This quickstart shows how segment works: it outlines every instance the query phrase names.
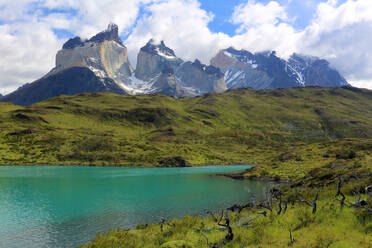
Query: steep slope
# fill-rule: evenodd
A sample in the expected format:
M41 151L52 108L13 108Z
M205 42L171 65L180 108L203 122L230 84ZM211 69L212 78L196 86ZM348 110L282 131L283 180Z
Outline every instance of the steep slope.
M294 53L289 59L287 63L287 67L292 73L296 75L299 83L305 86L311 86L334 87L347 86L348 84L346 80L334 69L330 68L329 63L325 60L310 56L302 55Z
M334 87L348 86L348 82L335 70L329 67L329 63L325 60L319 59L315 57L293 54L288 61L278 57L275 52L264 52L253 54L245 50L237 50L231 47L221 51L211 60L211 64L221 69L225 75L225 80L228 88L251 87L257 89L272 89L311 86Z
M365 140L372 138L372 91L353 88L331 88L308 87L288 89L255 91L251 89L233 89L221 94L209 94L197 97L177 99L163 95L124 96L110 93L86 93L73 96L60 96L26 107L22 107L4 103L0 104L0 164L63 164L156 165L166 158L180 156L192 164L223 164L250 163L258 160L263 155L283 153L286 149L316 142L326 142L349 138Z
M217 68L213 66L207 66L202 64L198 59L193 62L187 62L180 65L176 70L176 76L180 79L182 86L188 89L197 94L202 94L210 92L215 92L219 93L224 92L227 88L224 79L224 74Z
M145 81L151 81L155 77L159 75L164 69L169 67L174 69L178 66L183 62L181 59L177 58L173 50L169 48L165 45L164 41L161 41L158 45L152 38L145 46L141 48L138 55L137 64L136 68L135 75L138 79Z
M99 78L103 80L110 78L119 86L125 85L129 80L132 74L133 70L128 59L127 48L123 45L118 33L118 27L114 24L110 24L106 30L98 34L86 41L82 41L79 36L68 41L63 45L63 49L58 52L56 58L56 66L47 76L52 75L65 69L78 66L88 68Z
M194 63L190 62L185 62L176 56L173 50L167 47L163 41L157 43L151 39L145 46L141 48L138 56L135 74L136 78L145 82L149 82L154 87L149 87L147 92L143 93L161 93L168 92L168 95L179 97L192 96L198 95L210 92L215 92L219 93L225 91L226 87L223 75L219 69L212 66L207 66L202 64L197 59ZM163 71L170 72L174 75L172 81L173 89L171 90L159 88L160 85L164 85L159 81L164 81ZM168 88L169 84L165 87Z
M1 98L1 101L6 102L11 102L18 105L29 105L59 95L72 95L84 92L114 92L120 94L125 94L124 90L117 85L114 81L108 78L103 79L98 77L90 70L84 67L72 67L60 71L38 80L33 83L24 85L12 93Z

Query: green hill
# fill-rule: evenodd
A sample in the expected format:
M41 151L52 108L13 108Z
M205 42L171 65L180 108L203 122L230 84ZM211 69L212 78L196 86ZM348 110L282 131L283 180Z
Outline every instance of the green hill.
M231 90L222 94L208 94L202 97L177 99L162 95L125 96L108 93L83 94L72 96L60 96L26 107L22 107L4 103L0 103L0 164L71 164L94 165L157 165L161 162L173 157L180 156L192 164L233 164L259 162L262 158L286 150L289 146L349 138L368 139L372 137L372 91L353 88L312 88L258 91L250 89Z

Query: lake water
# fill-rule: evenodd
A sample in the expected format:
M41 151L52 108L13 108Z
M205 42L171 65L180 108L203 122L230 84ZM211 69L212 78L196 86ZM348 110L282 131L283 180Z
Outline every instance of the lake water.
M181 217L187 215L204 214L206 209L215 211L232 205L236 203L244 203L250 200L253 193L259 199L265 186L263 182L242 181L211 175L215 173L241 171L251 166L216 166L185 168L127 168L73 167L44 167L9 166L0 168L0 247L12 248L73 247L86 243L93 239L97 233L104 232L116 227L130 228L142 223L159 222L161 216L167 219Z

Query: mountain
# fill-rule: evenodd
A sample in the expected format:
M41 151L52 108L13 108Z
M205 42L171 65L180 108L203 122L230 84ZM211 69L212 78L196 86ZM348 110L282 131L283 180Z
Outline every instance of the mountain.
M0 101L5 101L12 102L19 105L27 105L47 99L56 96L64 94L69 95L85 92L114 92L120 94L128 94L122 86L128 81L133 71L128 59L127 50L122 43L118 33L118 27L114 24L110 24L107 29L88 40L83 41L80 37L76 37L67 41L56 55L56 66L48 73L40 79L32 83L24 85L15 91L3 97Z
M114 24L110 24L107 29L86 40L76 37L68 40L56 55L56 65L52 70L40 79L30 84L26 84L15 91L1 98L0 101L6 101L21 105L29 105L55 96L76 94L86 92L110 92L121 94L139 95L144 94L164 94L176 97L192 97L210 92L221 93L230 88L237 88L250 87L256 89L271 89L310 86L336 87L349 85L346 81L336 70L332 69L326 60L304 55L294 54L287 60L278 57L275 52L262 52L253 54L244 50L237 50L231 47L220 51L216 56L211 59L211 65L202 64L197 58L194 62L181 60L172 49L166 46L164 41L157 42L151 39L140 50L138 54L136 68L133 68L128 58L128 52L119 35L118 26Z
M19 88L15 91L5 96L0 99L3 102L11 102L18 105L29 105L53 97L60 95L72 95L84 92L114 92L120 94L126 94L111 78L98 78L90 69L83 67L71 67L38 80L32 83L26 84Z
M142 94L165 94L176 97L191 97L210 92L222 92L227 89L224 80L224 76L218 68L201 64L198 60L194 62L185 62L176 56L174 51L166 46L163 40L159 44L152 39L139 51L136 69L135 71L129 62L127 49L123 44L118 33L118 25L110 24L106 30L86 40L76 37L68 40L56 56L56 67L40 79L30 84L26 84L10 94L2 98L1 101L8 101L20 105L27 105L41 101L45 99L63 94L69 95L86 92L110 92L135 95Z
M310 86L334 87L349 86L347 82L336 70L332 69L326 60L304 55L294 54L287 60L278 57L274 51L259 52L254 54L244 50L237 50L231 47L230 48L222 50L214 57L211 60L211 64L221 69L224 74L227 87L232 88L251 87L257 89L269 89L286 88Z
M194 62L185 62L181 59L177 57L174 51L165 45L164 41L157 43L151 39L145 46L140 49L137 60L137 64L135 73L135 77L140 80L152 83L152 87L148 87L149 90L144 93L154 93L169 92L157 87L162 84L159 81L164 81L164 77L167 77L163 73L172 75L173 92L172 96L194 96L210 92L215 92L219 93L224 91L227 89L224 81L224 75L217 67L201 64L199 60L195 60ZM175 88L182 89L182 91L177 90Z

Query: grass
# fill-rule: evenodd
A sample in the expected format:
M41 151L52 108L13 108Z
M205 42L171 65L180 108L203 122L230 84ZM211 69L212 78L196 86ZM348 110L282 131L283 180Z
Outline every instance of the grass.
M247 89L232 90L222 94L214 94L193 98L176 99L163 95L137 96L124 96L107 93L82 94L74 96L61 96L26 107L21 107L9 104L0 104L0 164L7 165L11 164L102 165L107 166L130 165L158 165L160 161L170 157L181 156L191 164L197 165L210 164L237 164L260 163L270 157L275 157L297 146L305 147L344 139L353 138L361 142L368 141L372 136L372 91L349 88L297 88L284 90L258 91Z
M330 186L322 189L318 202L318 211L312 215L312 208L298 201L294 205L290 205L285 213L279 215L276 213L277 203L274 204L274 211L268 213L267 218L257 213L264 209L254 208L248 208L239 213L229 213L234 239L224 244L221 243L226 235L226 230L220 228L211 216L207 217L187 216L178 220L170 220L166 225L156 224L142 225L133 230L113 230L104 234L100 234L90 243L82 247L88 248L123 247L184 247L188 248L195 247L230 247L310 247L308 248L319 247L370 248L372 241L372 216L362 210L349 207L340 208L340 204L334 197L335 188ZM307 194L314 194L313 190L303 192L305 199ZM293 244L290 243L290 231L294 240ZM248 227L242 224L249 222ZM347 196L350 201L353 196Z

